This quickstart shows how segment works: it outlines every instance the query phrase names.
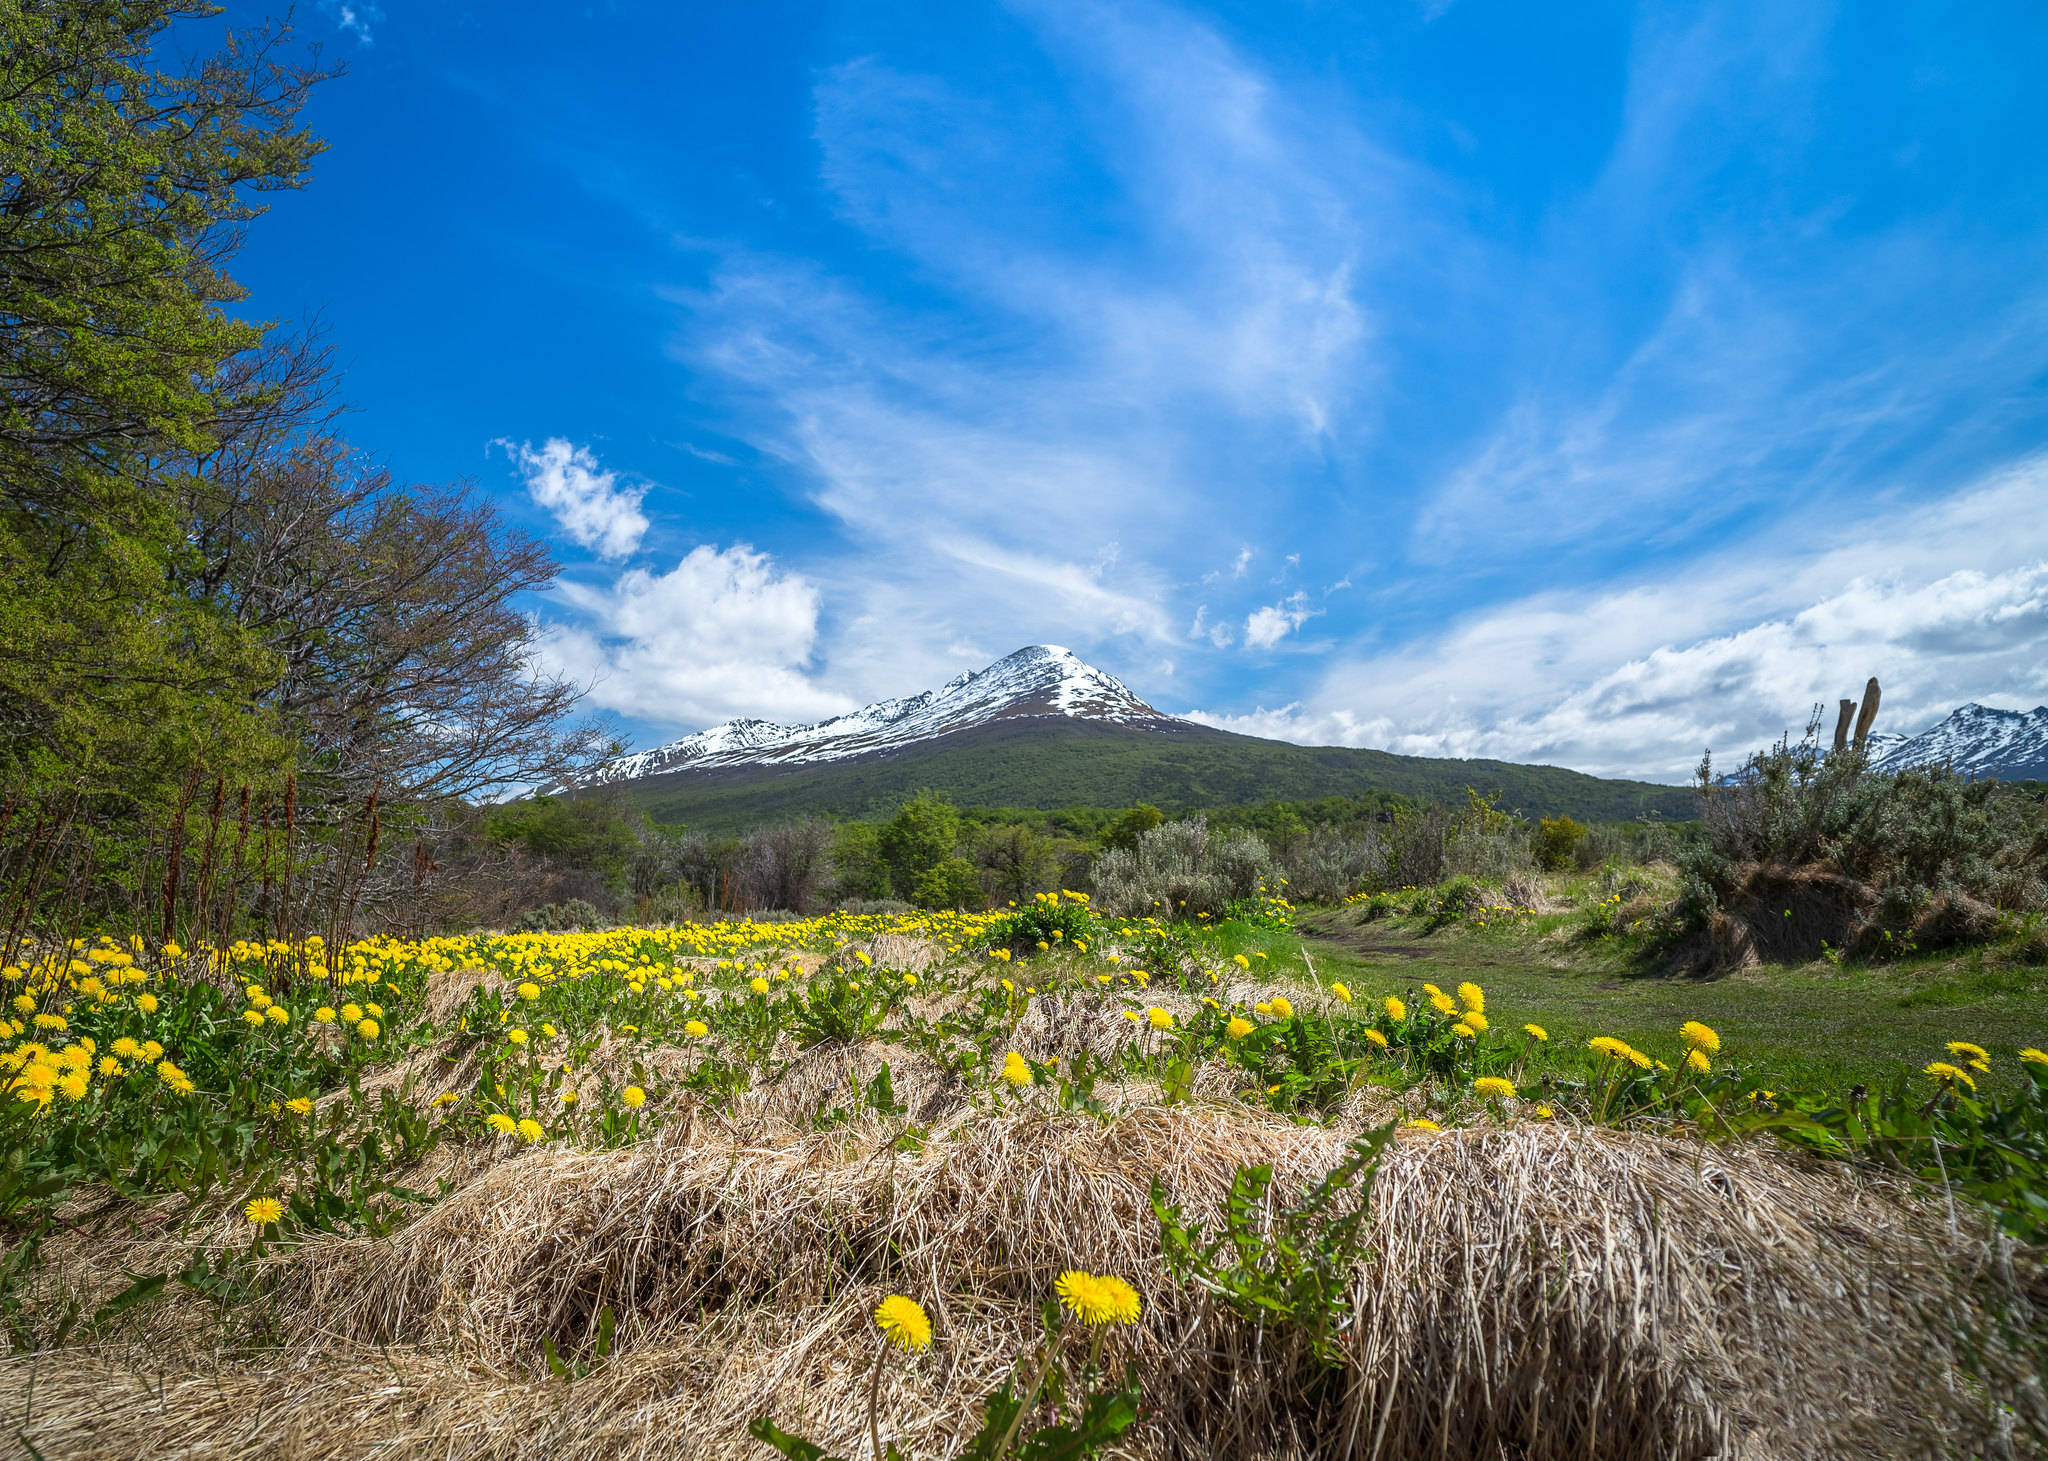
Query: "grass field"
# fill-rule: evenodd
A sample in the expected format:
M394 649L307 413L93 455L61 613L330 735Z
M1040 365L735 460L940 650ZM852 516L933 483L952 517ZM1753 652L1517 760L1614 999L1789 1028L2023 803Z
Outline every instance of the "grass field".
M1601 889L1553 883L1538 914L1475 908L1459 921L1248 900L1221 926L1099 916L1077 895L1045 895L1017 913L921 913L360 942L333 953L272 943L203 951L56 945L18 976L7 1036L0 1253L0 1405L27 1456L60 1458L645 1457L761 1459L785 1431L844 1457L1290 1457L1345 1454L1351 1436L1380 1434L1382 1457L2037 1455L2048 1436L2038 1243L2048 1236L2048 1080L2039 995L2001 950L1882 969L1765 969L1707 984L1648 977L1635 935L1586 939ZM1980 1040L1987 1057L1929 1079L1948 1039ZM1844 1085L1902 1086L1847 1104Z
M2048 1045L2048 969L2029 968L1995 946L1879 964L1761 965L1712 979L1664 975L1629 940L1586 941L1577 913L1545 914L1477 928L1457 924L1426 933L1420 917L1365 921L1352 909L1308 914L1298 942L1324 983L1337 979L1364 993L1429 981L1448 989L1468 978L1485 986L1497 1021L1541 1023L1559 1046L1581 1046L1594 1035L1614 1035L1646 1049L1669 1046L1684 1020L1701 1020L1720 1032L1727 1058L1753 1071L1760 1081L1847 1089L1912 1076L1957 1039L1982 1045L1993 1054L1993 1084L2018 1081L2017 1050ZM1293 939L1268 940L1267 953L1279 964L1298 962Z

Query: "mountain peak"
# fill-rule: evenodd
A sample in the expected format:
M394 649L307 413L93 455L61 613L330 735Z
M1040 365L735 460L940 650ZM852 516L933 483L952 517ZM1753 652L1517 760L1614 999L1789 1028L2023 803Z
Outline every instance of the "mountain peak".
M812 725L784 726L757 719L740 719L713 726L670 744L608 762L589 778L589 784L603 784L674 772L746 765L796 765L886 754L906 746L999 720L1027 716L1057 716L1160 729L1185 728L1183 723L1161 714L1112 675L1086 663L1064 646L1039 644L1023 647L983 668L958 675L938 689L875 704Z
M2048 705L2029 711L2005 710L1972 702L1957 708L1939 723L1913 736L1886 738L1875 747L1875 764L1882 769L1895 770L1913 766L1947 764L1968 775L2006 780L2048 777Z

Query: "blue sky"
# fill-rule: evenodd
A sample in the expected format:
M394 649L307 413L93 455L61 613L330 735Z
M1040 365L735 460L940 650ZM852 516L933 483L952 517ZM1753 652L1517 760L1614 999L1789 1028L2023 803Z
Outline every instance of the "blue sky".
M238 269L259 314L322 322L343 366L356 441L414 480L470 479L559 551L562 580L534 602L548 665L575 675L641 746L738 714L803 721L929 686L1030 642L1066 643L1165 709L1262 735L1682 779L1701 753L1752 747L1880 675L1890 730L1917 730L1965 700L2027 708L2048 698L2048 147L2048 10L2035 4L1540 7L1447 0L1390 3L496 4L331 1L300 9L301 30L349 65L311 109L330 146L311 185L254 225Z

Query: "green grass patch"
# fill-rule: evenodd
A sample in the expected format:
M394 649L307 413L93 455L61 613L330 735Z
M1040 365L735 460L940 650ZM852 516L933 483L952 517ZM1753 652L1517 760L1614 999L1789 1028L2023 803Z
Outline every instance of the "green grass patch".
M1467 979L1486 989L1488 1015L1497 1028L1534 1022L1548 1029L1557 1059L1574 1059L1594 1035L1614 1035L1668 1062L1682 1054L1677 1028L1688 1019L1700 1020L1720 1032L1724 1057L1755 1073L1760 1083L1878 1086L1944 1057L1948 1040L1981 1043L1993 1055L1993 1088L2018 1083L2017 1049L2048 1046L2048 971L2023 966L1998 946L1883 965L1817 963L1800 966L1767 965L1712 980L1644 974L1640 946L1629 938L1586 939L1577 935L1578 914L1548 914L1480 929L1459 925L1424 934L1420 919L1398 918L1359 924L1343 913L1307 914L1307 922L1335 936L1302 930L1320 982L1344 981L1361 1001L1394 993L1408 998L1427 981L1448 989ZM1267 949L1273 963L1283 963L1281 950Z

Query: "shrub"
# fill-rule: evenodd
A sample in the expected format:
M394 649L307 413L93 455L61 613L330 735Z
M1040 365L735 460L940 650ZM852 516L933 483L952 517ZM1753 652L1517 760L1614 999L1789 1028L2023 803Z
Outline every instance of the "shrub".
M1289 890L1299 901L1340 903L1357 890L1384 887L1391 866L1387 844L1374 828L1357 835L1346 835L1325 827L1311 834L1286 862Z
M610 926L612 921L590 902L576 897L564 902L530 909L521 916L516 925L517 932L552 932L599 929Z
M1779 957L1811 956L1823 937L1832 948L1853 944L1861 953L1916 947L1921 936L1941 944L1989 936L1997 927L1996 915L2048 908L2048 827L2041 799L2023 788L1966 778L1943 766L1877 773L1857 753L1825 754L1810 727L1808 737L1753 756L1736 775L1717 783L1704 759L1697 788L1705 835L1678 855L1682 891L1672 911L1677 929L1690 933L1713 931L1717 956L1766 952Z
M1281 875L1266 845L1256 836L1240 832L1213 838L1203 817L1162 824L1142 834L1133 849L1112 848L1099 855L1093 869L1098 904L1104 912L1124 916L1158 915L1181 918L1221 917L1232 904L1255 896L1263 885L1276 886Z
M984 936L989 948L1008 948L1016 956L1028 957L1040 951L1041 943L1050 948L1087 946L1099 937L1101 927L1080 895L1068 893L1048 893L1035 896L1031 903L991 925Z
M1568 816L1541 819L1531 842L1531 851L1539 866L1548 871L1561 871L1573 864L1575 850L1591 829Z

